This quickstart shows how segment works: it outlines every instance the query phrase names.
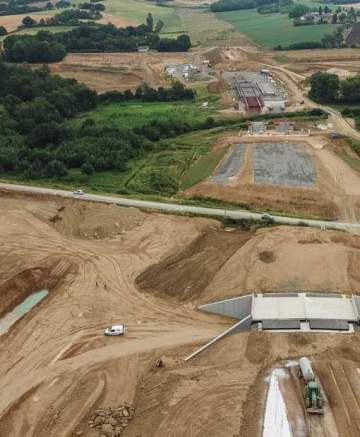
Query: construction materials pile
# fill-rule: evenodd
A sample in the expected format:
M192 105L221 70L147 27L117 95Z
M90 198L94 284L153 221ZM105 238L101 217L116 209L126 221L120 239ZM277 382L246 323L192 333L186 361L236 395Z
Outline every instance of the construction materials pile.
M124 429L128 426L129 422L133 417L134 413L134 408L125 405L117 408L100 408L95 411L92 416L88 423L89 428L96 428L99 432L98 436L115 437L119 437Z

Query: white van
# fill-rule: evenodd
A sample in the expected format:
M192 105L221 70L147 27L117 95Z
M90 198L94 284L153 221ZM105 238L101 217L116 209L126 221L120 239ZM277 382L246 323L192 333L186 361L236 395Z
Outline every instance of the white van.
M124 335L127 331L127 326L123 325L114 325L108 328L104 331L104 334L107 336L117 336Z

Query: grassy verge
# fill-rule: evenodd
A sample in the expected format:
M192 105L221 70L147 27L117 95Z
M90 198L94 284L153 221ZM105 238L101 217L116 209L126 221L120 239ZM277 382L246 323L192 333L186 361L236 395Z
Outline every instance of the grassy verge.
M181 179L180 186L181 190L185 191L192 186L200 182L210 176L227 151L229 147L224 147L212 151L205 155L202 155L194 160L194 163L189 168L183 175Z

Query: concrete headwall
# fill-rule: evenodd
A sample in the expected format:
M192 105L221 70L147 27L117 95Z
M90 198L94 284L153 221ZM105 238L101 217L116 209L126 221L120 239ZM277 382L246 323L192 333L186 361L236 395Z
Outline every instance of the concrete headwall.
M247 295L240 297L219 301L199 306L198 309L212 313L225 316L230 317L241 320L250 315L251 315L252 301L253 295Z

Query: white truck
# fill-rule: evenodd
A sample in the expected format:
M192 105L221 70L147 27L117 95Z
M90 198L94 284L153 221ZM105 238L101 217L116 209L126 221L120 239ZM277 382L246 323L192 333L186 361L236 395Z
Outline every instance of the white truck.
M121 325L114 325L108 328L104 331L104 335L107 336L119 336L124 335L127 331L127 326L123 324L119 324Z

